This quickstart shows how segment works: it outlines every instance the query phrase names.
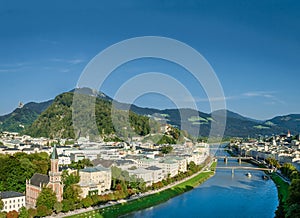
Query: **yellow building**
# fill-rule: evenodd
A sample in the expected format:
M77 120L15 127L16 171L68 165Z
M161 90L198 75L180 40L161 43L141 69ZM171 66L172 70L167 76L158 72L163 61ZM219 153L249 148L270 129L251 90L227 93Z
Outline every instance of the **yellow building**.
M88 167L79 171L80 179L79 185L82 191L81 195L82 199L89 195L100 194L108 190L110 190L111 184L111 169L102 167L100 166L96 166L98 167Z

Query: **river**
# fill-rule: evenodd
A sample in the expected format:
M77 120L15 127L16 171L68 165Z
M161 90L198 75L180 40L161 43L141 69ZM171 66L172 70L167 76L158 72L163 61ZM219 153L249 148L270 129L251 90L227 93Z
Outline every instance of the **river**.
M235 170L233 176L231 170L223 169L219 169L214 176L196 188L179 196L175 197L164 203L150 208L126 215L125 217L143 218L146 217L173 217L171 218L180 217L241 217L270 218L274 217L276 209L278 205L277 190L275 185L272 180L263 180L261 176L265 174L261 171L255 171ZM239 163L235 160L228 160L227 166L237 166ZM218 150L217 155L223 156L228 154L223 150ZM218 166L226 166L223 160L218 160ZM251 164L242 162L242 166L254 166ZM245 175L248 171L253 176L250 178Z

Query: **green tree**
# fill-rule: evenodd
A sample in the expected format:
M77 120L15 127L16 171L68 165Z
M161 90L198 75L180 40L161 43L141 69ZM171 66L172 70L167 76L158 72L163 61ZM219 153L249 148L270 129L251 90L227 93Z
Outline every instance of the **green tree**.
M0 197L0 211L3 209L4 205L4 203Z
M54 207L54 205L57 201L56 194L49 188L43 188L38 197L36 203L37 207L40 206L46 206L47 209L52 210Z
M29 213L27 209L26 210L26 206L25 208L24 206L20 208L19 213L19 218L29 218Z
M281 167L280 166L279 162L274 158L269 157L269 158L266 159L266 163L267 163L277 168Z
M298 203L290 205L287 210L285 217L288 218L296 218L300 217L300 208L299 201Z
M167 154L172 152L173 151L173 147L170 145L166 146L164 146L161 148L161 152L164 154Z
M57 212L57 214L61 212L62 210L62 203L60 202L56 202L54 205L54 210L56 214Z
M92 197L87 196L89 197L84 198L82 201L83 207L86 208L90 207L93 203L92 199L90 198Z
M290 163L286 163L280 168L282 169L280 169L282 173L290 179L291 179L291 180L295 178L296 180L299 176L299 173L295 167L295 166Z
M33 208L29 208L28 210L29 216L31 218L36 216L37 214L37 210Z
M6 212L0 212L0 218L6 218Z
M68 186L65 190L63 194L63 198L69 200L73 201L75 203L79 202L79 196L81 192L81 190L79 186L75 184Z
M67 170L64 170L62 173L62 180L65 188L66 187L67 187L71 185L76 184L80 181L80 176L76 174L73 173L69 174Z
M93 165L89 159L82 159L84 160L80 160L77 162L72 161L72 163L68 166L74 169L81 170L79 169L84 169L85 167L89 167L93 166Z
M291 184L289 188L289 194L287 200L288 205L299 204L300 200L300 179L294 179Z
M192 171L193 173L197 172L197 166L194 161L191 161L188 165L188 170Z
M166 135L163 135L159 141L158 140L157 144L176 144L176 140L170 136Z
M49 215L51 215L52 211L52 210L47 208L47 206L43 205L41 205L37 207L37 216L42 217Z
M71 210L71 211L75 209L75 206L74 201L65 199L62 201L62 212L67 212Z

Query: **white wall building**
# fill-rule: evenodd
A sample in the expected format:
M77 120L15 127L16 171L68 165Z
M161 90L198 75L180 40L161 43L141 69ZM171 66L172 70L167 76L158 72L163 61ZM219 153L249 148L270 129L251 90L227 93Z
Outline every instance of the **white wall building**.
M100 194L110 189L111 185L111 180L112 176L111 173L111 169L106 168L99 166L95 167L88 167L79 171L80 179L79 185L82 190L81 197L84 198L89 195Z
M14 211L19 211L20 208L24 206L25 208L25 195L22 194L22 193L11 191L6 191L4 192L0 192L0 200L1 198L4 203L4 206L2 211L8 212L11 211L16 210Z

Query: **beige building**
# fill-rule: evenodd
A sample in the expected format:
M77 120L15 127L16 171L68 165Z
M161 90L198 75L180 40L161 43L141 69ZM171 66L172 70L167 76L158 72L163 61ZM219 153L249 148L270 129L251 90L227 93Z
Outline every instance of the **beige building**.
M111 184L111 177L112 179L111 173L111 169L102 167L100 166L96 166L98 167L88 167L79 171L80 179L79 185L82 191L81 195L82 199L89 195L100 194L108 190L110 190Z
M173 177L177 175L179 170L179 166L178 162L175 161L170 159L166 159L168 160L163 160L159 162L158 167L163 169L164 178L167 178L168 176Z
M3 192L0 192L0 199L3 201L4 205L3 210L1 211L9 212L15 210L15 211L19 211L20 208L24 206L25 206L25 195L22 194L22 193L11 191L7 191Z

